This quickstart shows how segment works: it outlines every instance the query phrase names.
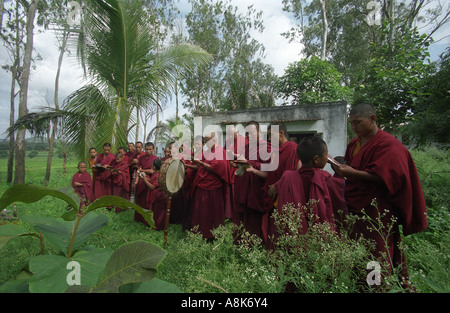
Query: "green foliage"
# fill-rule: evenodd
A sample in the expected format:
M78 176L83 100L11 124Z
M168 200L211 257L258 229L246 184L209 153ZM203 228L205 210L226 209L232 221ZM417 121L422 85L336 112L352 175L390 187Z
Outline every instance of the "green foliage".
M360 73L362 78L361 85L356 88L354 102L357 103L364 102L373 104L377 110L377 119L378 125L390 130L398 130L399 126L410 121L417 109L418 100L429 92L423 86L422 80L426 78L433 69L429 62L429 54L427 50L428 43L426 34L422 35L415 29L411 29L405 25L399 25L395 41L388 40L392 26L384 22L380 42L371 42L371 57L364 71Z
M311 57L289 65L284 74L279 80L277 84L277 90L285 100L292 99L292 104L296 105L308 103L314 103L338 101L346 101L351 99L351 92L349 88L342 85L341 74L328 62L316 57Z
M278 274L282 282L293 284L297 292L331 292L336 293L364 291L366 274L365 267L370 260L369 245L365 240L353 240L343 228L339 234L331 230L330 225L326 223L313 223L314 217L308 213L313 202L304 207L298 207L290 204L284 205L282 216L276 210L273 215L277 229L280 234L274 242L275 248L272 258L274 264L278 270ZM308 216L309 226L306 234L301 234L302 218L305 214Z
M29 259L29 271L32 275L27 278L30 292L119 292L119 287L128 284L137 284L155 279L157 267L166 254L164 250L153 244L141 241L132 242L122 245L114 252L110 249L93 248L88 246L72 255L73 251L80 249L90 235L106 225L108 217L103 214L98 215L90 212L97 209L108 206L131 207L143 215L150 225L154 225L151 213L145 212L138 206L124 199L112 196L105 196L98 199L86 207L77 205L72 197L62 192L39 186L27 185L15 185L7 190L0 199L0 209L4 208L13 202L20 202L33 203L49 195L62 200L69 205L69 211L63 214L62 218L45 217L34 214L24 216L20 215L20 221L24 222L37 230L41 239L41 253L43 253L43 239L65 255L42 255L34 256ZM13 224L0 225L0 243L2 248L9 240L29 234L24 226ZM79 266L80 283L75 286L69 286L69 275L66 270L71 261L77 262ZM141 288L138 284L124 291L151 290L161 285L167 290L178 293L179 289L172 285L158 280L155 284L145 285ZM2 286L2 291L7 292L20 290L25 291L24 280L19 280Z
M450 97L449 93L450 87L450 83L448 78L450 75L450 48L447 48L446 52L441 55L440 60L436 63L437 69L421 81L424 89L427 93L422 97L418 97L416 103L415 114L411 117L411 122L402 129L403 133L412 137L411 143L416 143L421 146L432 143L437 143L448 146L450 142L450 127L448 122L450 118Z

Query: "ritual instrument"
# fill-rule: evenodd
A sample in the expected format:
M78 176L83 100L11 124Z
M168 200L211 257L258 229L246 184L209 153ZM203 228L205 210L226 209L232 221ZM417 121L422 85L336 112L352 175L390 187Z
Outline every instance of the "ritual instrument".
M167 207L165 219L164 238L164 244L166 244L167 238L168 228L170 217L171 201L172 195L179 191L182 187L184 182L185 174L185 166L182 160L170 158L169 157L162 165L160 169L159 179L159 184L161 189L166 193L167 197Z

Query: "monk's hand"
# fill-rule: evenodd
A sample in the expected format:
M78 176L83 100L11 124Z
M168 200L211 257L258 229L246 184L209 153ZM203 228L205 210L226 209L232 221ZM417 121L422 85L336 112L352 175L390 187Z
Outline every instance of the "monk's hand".
M250 165L244 170L249 173L254 173L255 169Z
M356 171L351 166L343 164L338 165L340 166L333 166L333 168L337 174L341 176L342 177L347 177L352 176L352 174Z
M270 185L268 191L268 195L273 199L275 199L277 195L277 193L276 189L274 185Z

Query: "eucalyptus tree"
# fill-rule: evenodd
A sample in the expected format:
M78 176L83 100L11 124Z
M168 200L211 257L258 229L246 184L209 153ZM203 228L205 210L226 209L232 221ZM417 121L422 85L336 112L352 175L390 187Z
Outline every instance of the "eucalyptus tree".
M266 85L261 85L262 80L258 80L256 76L272 72L264 77L273 77L273 69L269 66L264 67L262 60L264 53L264 46L252 37L252 31L261 32L264 28L262 18L262 12L256 10L250 5L243 13L239 11L237 6L232 5L230 1L196 0L189 0L192 7L191 11L186 15L186 23L189 40L215 56L214 62L208 67L196 71L194 75L184 81L181 89L187 100L182 104L192 111L199 111L204 112L228 109L246 108L254 105L258 106L257 95L266 89Z

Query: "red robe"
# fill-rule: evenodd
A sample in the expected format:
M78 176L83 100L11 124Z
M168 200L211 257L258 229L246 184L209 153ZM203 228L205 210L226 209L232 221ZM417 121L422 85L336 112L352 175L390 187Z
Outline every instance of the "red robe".
M71 186L73 187L73 188L75 192L80 198L81 202L80 203L80 207L82 203L83 204L87 205L95 199L93 199L92 188L92 182L90 174L88 172L84 172L82 175L79 171L73 175ZM76 181L77 182L83 184L83 186L75 186Z
M160 189L159 184L159 172L157 172L150 177L149 182L157 188L153 189L149 189L147 196L147 208L153 211L153 217L155 224L155 230L164 230L165 226L165 220L167 209L167 200L166 195L163 190Z
M99 170L94 178L95 181L94 186L94 198L97 199L102 196L107 195L112 195L112 186L109 173L105 170ZM103 153L98 155L96 161L102 165L111 165L112 162L115 161L115 155L111 153L107 155Z
M254 174L245 172L242 176L235 176L234 191L233 223L239 226L242 224L247 231L260 237L263 238L262 229L261 227L263 214L265 213L263 197L263 193L264 179ZM261 164L270 162L270 160L263 161L260 157L260 151L264 151L271 152L271 146L267 141L260 140L257 145L246 144L245 157L253 168L260 170L261 168ZM235 237L235 242L239 241L239 237Z
M234 167L230 167L230 183L227 187L227 198L225 210L225 217L231 219L233 218L234 204L234 199L235 195L234 186L236 176L235 175L235 171L238 169ZM228 138L226 141L226 149L233 149L234 154L239 155L245 155L246 148L249 142L247 138L237 133L237 138ZM232 160L234 159L234 156L229 155L229 159Z
M395 266L402 265L402 274L407 277L407 271L403 253L398 246L401 241L398 225L402 225L404 235L420 232L427 227L426 212L427 212L424 197L416 167L408 150L392 135L379 129L377 134L371 139L353 156L354 151L358 138L353 139L348 145L345 156L346 163L355 169L374 174L383 180L383 183L374 183L354 178L347 178L345 189L345 198L349 213L361 216L362 208L372 219L377 220L380 213L386 213L380 221L385 224L390 223L390 218L395 216L398 220L388 237L389 247L385 249L385 242L376 231L367 231L367 222L358 220L354 226L354 237L362 234L367 238L373 239L377 245L373 253L376 258L380 258L382 254L388 253L390 259L388 270L392 269L391 264ZM377 199L377 208L371 205L373 199Z
M113 173L109 171L110 178L109 178L112 183L112 195L118 196L128 200L129 198L130 181L128 161L124 158L119 164L115 160L111 163L112 169L118 169L121 171L118 173ZM121 209L116 206L115 211L120 213Z
M230 168L229 163L226 159L225 149L217 145L211 150L204 151L203 162L211 166L212 172L207 170L199 165L196 176L194 180L194 187L195 189L190 210L191 215L190 217L192 227L198 226L198 230L202 234L204 238L214 238L211 230L225 223L226 184L229 183L230 173ZM216 153L223 156L221 160L211 157Z
M148 189L144 182L140 178L137 183L135 189L135 194L136 204L140 205L141 207L146 208L147 191ZM139 157L139 164L138 162L139 167L145 170L150 169L152 169L154 159L158 159L155 155L151 154L153 155L147 156L147 155Z
M327 172L320 169L305 168L301 168L297 171L285 171L279 181L274 185L278 195L277 211L282 214L284 205L290 203L299 208L306 205L311 200L318 200L317 204L312 207L312 213L318 218L317 222L328 222L333 230L336 230L335 219L338 215L340 210L346 212L345 202L343 197L344 191L344 180L340 178L336 178ZM307 216L303 214L302 219L301 235L306 233L308 229ZM269 229L268 235L276 235L277 231L271 222Z
M263 188L263 192L264 206L265 213L262 218L262 229L263 237L266 243L266 247L270 247L272 245L268 240L268 233L269 225L273 225L273 221L270 217L274 209L274 204L268 193L269 186L275 184L281 177L285 171L292 170L296 170L298 165L299 159L297 153L297 148L298 144L292 141L287 141L278 148L278 153L272 153L276 157L278 154L278 167L273 171L268 171Z

